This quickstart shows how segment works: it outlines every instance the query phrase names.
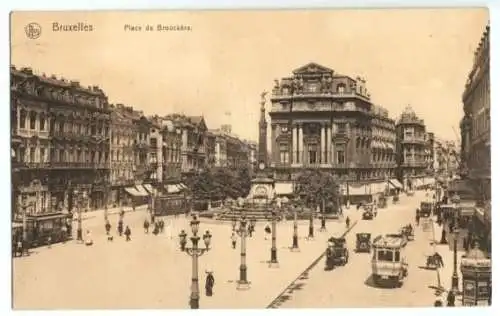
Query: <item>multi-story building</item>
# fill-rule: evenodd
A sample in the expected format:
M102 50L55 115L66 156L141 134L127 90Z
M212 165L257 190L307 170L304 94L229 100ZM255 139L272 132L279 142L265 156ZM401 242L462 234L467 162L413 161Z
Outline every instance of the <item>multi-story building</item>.
M385 189L384 181L394 173L394 122L388 118L387 111L373 105L366 87L366 81L359 77L355 79L348 76L335 73L332 69L314 63L310 63L293 71L292 76L276 80L271 99L272 108L269 114L271 121L271 166L278 181L291 181L304 169L318 168L335 174L349 184L344 191L347 196L356 196L371 195Z
M426 146L424 150L424 159L426 163L426 171L428 176L433 177L434 177L434 168L435 146L435 138L434 133L428 131L425 135Z
M406 189L414 189L423 183L426 176L427 166L425 151L427 147L426 138L426 127L424 121L418 117L411 107L407 106L401 115L396 125L396 134L397 138L396 147L396 158L398 166L398 173L397 178L403 184Z
M86 209L102 208L105 204L110 172L109 154L110 142L110 111L106 95L98 86L84 87L76 81L70 81L53 76L37 75L29 68L17 69L11 68L12 101L17 109L14 118L16 129L21 141L15 150L20 161L24 161L26 166L40 171L22 172L19 183L19 193L33 196L36 200L34 212L65 209L71 211L75 192L86 192L88 197Z
M460 126L461 132L461 158L464 170L467 175L470 182L470 186L475 189L478 201L484 202L491 200L491 157L490 134L490 51L490 30L488 25L475 52L472 69L469 74L468 78L462 98L464 105L463 107L464 113Z
M20 216L19 207L23 198L29 198L35 201L32 208L27 209L27 212L34 213L48 212L52 210L51 205L51 196L49 188L50 166L50 150L51 146L50 135L50 107L46 100L40 98L39 91L40 80L33 73L30 68L16 69L13 65L10 70L11 80L10 84L11 90L11 112L12 160L12 213L14 217Z
M162 156L163 160L162 165L163 166L162 179L163 183L175 184L181 182L181 172L182 162L181 158L182 138L182 127L179 123L166 119L162 119Z
M135 186L135 142L137 133L134 121L137 117L135 112L132 107L128 107L121 104L111 105L111 133L110 150L111 160L111 188L109 198L109 203L116 205L124 202L124 189Z
M135 150L135 157L134 161L135 165L135 177L136 183L141 183L150 179L152 174L156 171L150 164L150 135L151 123L144 115L142 111L136 111L135 116L134 123L136 132L136 136L134 144Z
M226 124L221 126L221 128L215 130L211 130L211 134L215 135L215 161L214 166L219 167L238 168L249 167L250 150L246 143L241 139L232 133L231 126Z

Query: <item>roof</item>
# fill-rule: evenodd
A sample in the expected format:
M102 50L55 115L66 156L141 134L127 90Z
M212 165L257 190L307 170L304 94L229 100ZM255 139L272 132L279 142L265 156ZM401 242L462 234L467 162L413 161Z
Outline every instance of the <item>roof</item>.
M380 235L376 237L373 241L373 245L374 247L383 248L400 248L405 247L407 242L405 238L400 234L388 234L384 235Z

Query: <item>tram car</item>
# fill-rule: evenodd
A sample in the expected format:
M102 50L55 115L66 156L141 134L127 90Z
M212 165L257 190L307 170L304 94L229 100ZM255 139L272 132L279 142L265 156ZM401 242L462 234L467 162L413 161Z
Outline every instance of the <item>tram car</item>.
M408 265L405 253L407 243L407 239L402 234L388 234L384 235L381 235L375 238L372 243L373 255L371 263L372 273L372 279L375 285L388 285L392 287L398 287L402 286L404 280L408 274Z

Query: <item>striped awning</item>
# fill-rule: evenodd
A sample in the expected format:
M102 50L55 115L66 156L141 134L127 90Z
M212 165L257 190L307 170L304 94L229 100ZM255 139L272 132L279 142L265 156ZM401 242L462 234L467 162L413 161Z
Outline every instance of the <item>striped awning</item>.
M144 185L136 185L135 187L137 191L141 193L142 196L148 196L149 194L147 190L142 186Z
M154 194L154 190L155 191L151 184L143 184L143 186L147 191L150 194Z
M389 183L395 188L398 189L402 189L403 187L403 185L396 179L389 179Z
M130 188L125 188L125 191L129 194L133 196L146 196L147 194L145 195L140 192L134 187L128 187Z
M185 184L179 183L177 184L170 184L164 185L164 187L167 191L169 193L178 193L188 188L184 185Z

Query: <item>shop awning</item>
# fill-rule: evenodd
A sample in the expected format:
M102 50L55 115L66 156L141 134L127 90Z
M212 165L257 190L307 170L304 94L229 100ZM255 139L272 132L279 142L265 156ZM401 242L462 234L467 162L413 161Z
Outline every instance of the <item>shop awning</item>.
M349 185L349 196L364 195L370 195L370 189L368 185L364 185L358 186Z
M140 192L134 187L128 187L130 188L125 188L125 191L129 194L133 196L146 196Z
M143 186L147 191L150 194L154 194L155 192L155 191L151 184L143 184Z
M178 185L176 184L166 184L168 185L164 185L164 187L167 191L169 193L179 193L181 191Z
M417 178L413 179L413 185L416 187L420 187L424 186L424 179L422 178Z
M147 196L150 195L147 190L142 186L144 185L136 185L135 187L138 192L141 192L139 193L143 196Z
M403 185L396 179L389 179L389 183L395 188L398 189L403 189Z
M288 195L293 194L293 183L275 183L275 188L274 186L275 194L278 195Z

